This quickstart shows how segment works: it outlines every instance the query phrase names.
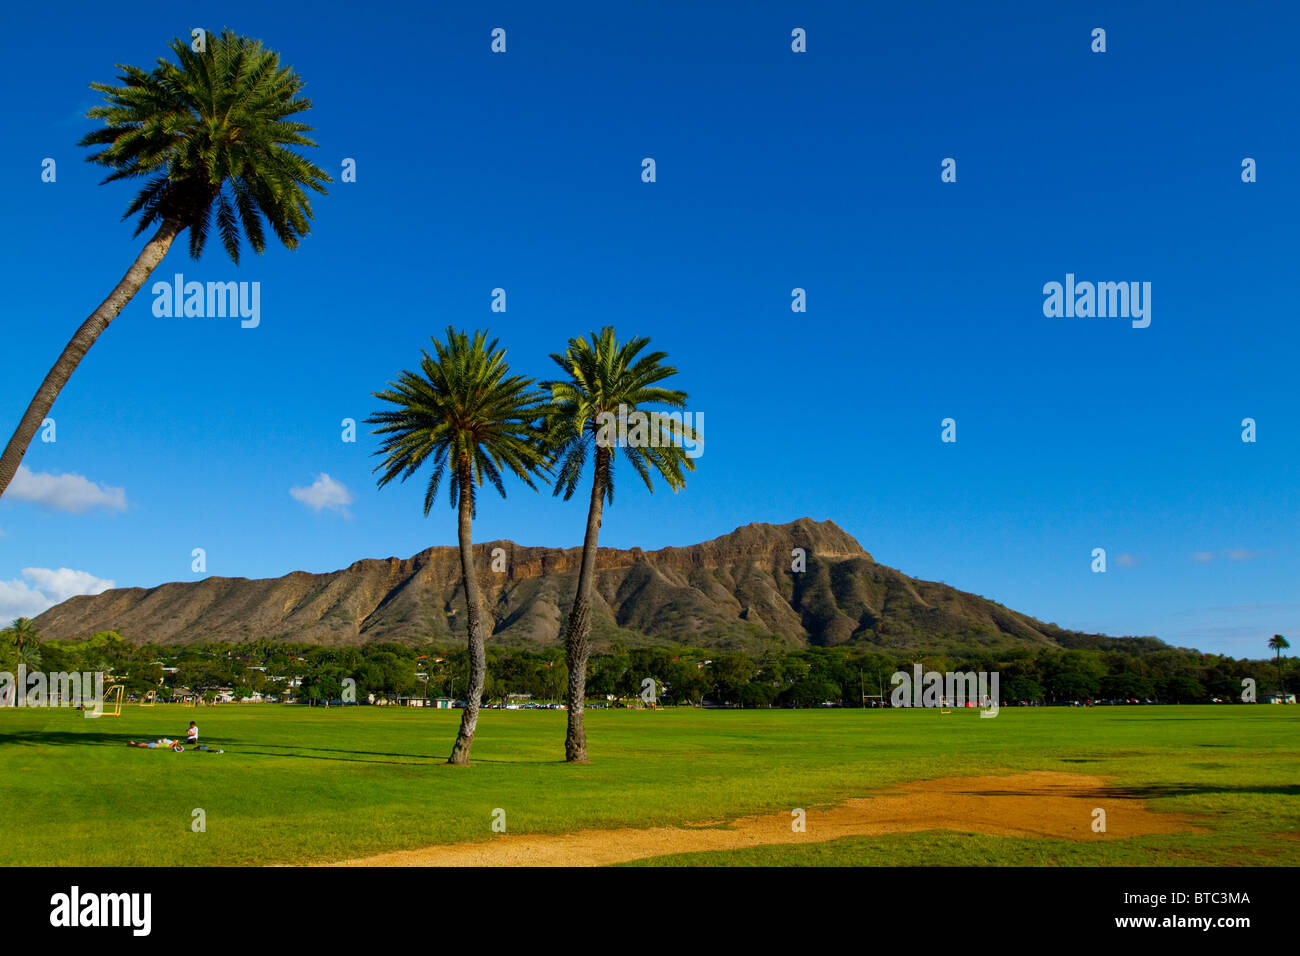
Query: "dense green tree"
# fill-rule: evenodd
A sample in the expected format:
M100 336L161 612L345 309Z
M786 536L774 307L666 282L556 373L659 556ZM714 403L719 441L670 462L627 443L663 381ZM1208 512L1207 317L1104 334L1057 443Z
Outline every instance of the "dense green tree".
M758 673L757 664L744 654L736 652L724 652L714 657L707 668L712 695L721 703L739 703L742 688Z
M1098 695L1100 688L1100 681L1091 675L1071 670L1055 672L1050 680L1049 689L1055 699L1062 701L1085 700L1090 699Z
M1014 703L1024 702L1039 703L1045 699L1045 691L1042 685L1032 678L1023 674L1012 676L1004 682L1000 682L1000 695L1004 700Z
M706 680L703 672L698 665L695 657L679 658L671 663L665 678L668 687L668 694L675 703L697 704L706 690Z
M1158 690L1161 697L1168 701L1171 700L1177 703L1198 702L1206 697L1205 689L1201 683L1192 677L1181 675L1176 675L1161 680L1158 684Z
M1147 699L1155 695L1155 688L1151 680L1134 673L1122 673L1104 676L1100 682L1100 692L1102 696L1111 699Z

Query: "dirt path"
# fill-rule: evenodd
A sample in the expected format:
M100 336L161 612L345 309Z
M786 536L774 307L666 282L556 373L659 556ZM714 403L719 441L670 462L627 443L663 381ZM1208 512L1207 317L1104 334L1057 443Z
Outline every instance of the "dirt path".
M902 784L878 795L851 799L829 809L807 809L805 833L793 832L791 811L740 818L725 826L633 828L579 831L567 834L499 834L486 841L432 846L343 861L329 865L358 866L596 866L676 853L740 849L762 845L821 842L845 837L938 829L1006 836L1090 840L1111 840L1153 834L1196 830L1183 816L1150 812L1142 801L1109 790L1103 778L1043 771L1012 775L939 779ZM1092 832L1093 810L1099 807L1106 811L1106 833Z

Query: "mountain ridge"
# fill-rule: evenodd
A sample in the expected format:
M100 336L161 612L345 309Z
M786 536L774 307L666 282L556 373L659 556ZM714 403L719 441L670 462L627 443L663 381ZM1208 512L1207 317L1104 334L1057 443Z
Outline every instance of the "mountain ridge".
M786 646L866 644L892 650L935 650L953 643L990 651L1012 647L1073 646L1132 640L1067 631L945 584L920 580L878 563L859 542L832 522L804 518L782 525L751 523L705 542L656 550L600 548L597 554L593 643L660 644L754 650L770 643ZM210 578L75 596L37 616L35 623L47 640L81 640L98 631L114 630L135 643L192 644L265 638L336 646L385 641L450 645L463 639L463 595L457 546L430 546L408 558L365 558L330 573L292 572L277 578ZM498 539L474 544L476 566L495 642L518 646L556 646L576 584L582 549L528 546ZM797 549L803 549L807 570L795 571Z

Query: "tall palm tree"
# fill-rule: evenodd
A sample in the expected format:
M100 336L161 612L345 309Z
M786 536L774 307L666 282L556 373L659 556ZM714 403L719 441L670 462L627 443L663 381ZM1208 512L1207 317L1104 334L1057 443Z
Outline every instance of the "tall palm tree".
M82 138L81 145L104 147L86 158L112 170L102 183L145 177L145 184L122 218L139 215L135 236L158 227L119 283L81 325L43 381L0 458L0 496L11 482L35 433L85 354L147 280L181 232L189 228L189 254L196 260L202 254L213 219L225 251L238 264L241 234L259 255L264 249L266 226L291 250L309 231L311 208L306 189L322 193L330 176L287 147L317 145L305 135L312 127L289 118L310 108L311 101L299 95L304 81L259 42L226 31L210 38L205 52L197 53L179 38L169 44L179 63L160 58L151 73L130 65L119 65L121 86L92 82L91 88L104 94L106 104L92 108L87 115L106 124Z
M1277 665L1279 676L1279 692L1283 691L1282 678L1281 651L1290 647L1289 643L1281 634L1276 634L1269 640L1268 644L1269 648L1275 650Z
M541 439L540 417L545 395L533 389L533 380L510 374L504 351L481 330L470 336L448 327L445 342L433 341L436 358L423 351L420 371L402 371L388 389L374 396L397 407L374 413L366 422L380 426L373 433L385 436L377 453L386 457L374 470L383 472L377 483L382 488L395 478L407 479L428 460L432 467L424 500L425 517L446 475L451 507L458 508L458 539L466 606L470 675L459 732L448 763L468 765L486 674L485 635L472 544L472 520L476 513L477 489L488 480L504 498L503 470L508 470L534 490L533 477L547 471L548 463Z
M559 467L554 493L570 500L590 454L594 458L588 514L576 594L565 628L565 648L568 667L566 761L588 763L584 720L585 688L591 624L590 607L599 534L605 502L613 504L615 452L619 449L649 490L653 493L652 472L657 472L674 492L685 486L684 470L694 470L694 465L682 445L696 438L693 428L638 407L657 404L676 409L685 408L686 393L656 385L677 373L675 368L662 364L667 355L663 351L640 355L650 339L637 337L621 344L611 326L598 332L570 340L564 353L550 356L568 376L563 380L541 383L552 393L547 412L547 446ZM613 440L611 423L624 427L637 411L651 419L645 437L654 436L655 443Z

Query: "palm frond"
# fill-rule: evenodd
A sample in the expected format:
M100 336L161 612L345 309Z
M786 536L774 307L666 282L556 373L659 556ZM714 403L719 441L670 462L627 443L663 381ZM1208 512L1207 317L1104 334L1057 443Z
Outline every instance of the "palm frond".
M534 477L546 479L552 465L543 433L545 394L535 389L533 380L510 374L505 350L479 330L472 336L449 327L444 340L432 340L434 355L422 351L419 371L403 370L386 390L373 395L392 406L373 413L366 422L378 426L372 433L383 437L377 454L384 458L374 471L379 472L378 487L411 477L432 455L432 469L424 499L424 512L427 516L446 473L454 475L447 483L450 502L456 508L461 490L460 474L468 474L471 505L477 502L477 487L489 482L504 498L506 491L502 475L508 472L534 488Z
M241 231L256 254L265 250L264 225L288 248L294 248L309 231L312 212L308 192L324 193L331 177L292 148L315 146L309 126L291 117L310 108L310 100L302 96L303 80L260 42L226 30L210 39L205 53L193 52L187 40L175 39L170 44L176 62L160 58L152 72L119 63L119 85L92 83L90 88L104 95L104 103L89 109L87 116L105 123L81 139L82 146L99 147L87 159L110 170L103 183L143 177L148 182L127 208L124 219L138 216L136 235L166 219L191 230L189 248L192 258L202 256L213 214L226 253L238 264Z
M561 464L553 493L570 499L585 465L589 443L597 446L596 459L608 462L604 490L608 501L613 503L613 469L618 450L653 493L653 474L657 474L675 491L685 487L684 472L694 470L694 461L685 454L685 443L696 439L695 431L680 421L664 418L655 405L684 410L688 394L659 385L678 371L665 363L666 352L645 352L650 340L643 337L620 343L612 326L584 337L571 339L563 353L549 356L566 377L540 383L551 395L546 412L547 447ZM648 439L644 445L605 449L598 440L603 423L623 421L637 411L648 416Z

